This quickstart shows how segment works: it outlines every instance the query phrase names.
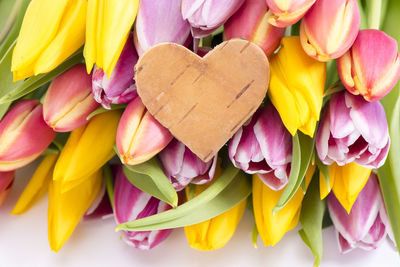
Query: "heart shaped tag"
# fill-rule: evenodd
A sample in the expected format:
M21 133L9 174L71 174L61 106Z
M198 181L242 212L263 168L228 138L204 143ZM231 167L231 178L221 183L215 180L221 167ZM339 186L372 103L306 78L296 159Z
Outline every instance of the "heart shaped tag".
M136 65L136 72L135 76L138 94L150 113L179 140L204 161L210 160L219 150L250 117L257 110L266 94L269 83L269 65L268 60L264 53L256 44L240 39L235 39L223 42L202 58L182 46L171 43L165 43L157 45L145 52Z

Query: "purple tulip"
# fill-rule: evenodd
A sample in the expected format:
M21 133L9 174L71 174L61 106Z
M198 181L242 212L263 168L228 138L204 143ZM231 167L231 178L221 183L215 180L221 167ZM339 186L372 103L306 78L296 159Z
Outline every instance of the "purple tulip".
M181 8L183 17L185 20L187 19L191 26L192 34L194 38L201 38L206 36L210 34L226 22L240 7L245 0L182 0Z
M152 0L141 0L140 3L135 25L134 37L135 47L140 57L146 50L155 45L164 42L171 42L183 45L189 45L191 41L190 32L190 26L188 22L183 19L181 11L181 1L173 0L160 0L156 1Z
M166 175L171 181L174 188L178 191L182 189L190 183L199 184L204 184L209 182L213 179L215 172L217 160L217 156L205 163L192 152L182 143L175 139L173 139L166 148L159 153L159 157Z
M353 162L368 168L378 168L383 165L386 159L390 143L387 121L383 107L378 101L370 103L365 100L360 96L356 96L345 91L332 95L327 109L322 120L317 133L316 146L319 157L323 163L329 165L335 162L341 166Z
M153 215L170 209L170 207L167 203L163 202L140 190L131 184L124 174L121 166L118 165L113 168L115 179L114 204L114 213L117 224L119 224ZM167 230L147 231L123 231L123 238L127 244L142 250L147 250L153 248L167 238L172 231L172 229L165 229Z
M333 223L336 229L339 247L341 253L346 253L358 247L367 250L375 249L386 236L388 232L391 232L391 227L387 219L385 222L382 218L387 218L387 216L383 200L381 194L377 177L373 172L368 181L362 191L361 191L352 207L351 212L348 214L337 199L333 193L329 194L327 203L330 215Z
M133 42L133 34L131 33L128 38L109 80L103 69L94 68L92 76L92 92L96 101L102 104L103 107L109 109L110 107L110 103L115 104L127 103L137 95L136 91L136 87L134 79L134 67L137 62L138 58Z
M291 165L292 149L292 141L291 136L283 124L279 114L269 101L264 107L259 109L248 122L240 128L230 141L229 148L229 156L234 166L241 169L245 172L251 174L258 173L263 182L272 189L277 191L283 188L287 183Z

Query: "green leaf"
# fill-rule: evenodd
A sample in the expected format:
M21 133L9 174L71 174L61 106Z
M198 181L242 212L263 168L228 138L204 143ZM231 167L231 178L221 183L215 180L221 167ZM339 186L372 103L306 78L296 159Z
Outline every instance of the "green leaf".
M318 266L320 264L323 252L322 237L322 227L324 215L326 207L324 200L320 200L319 191L318 177L317 173L315 173L311 183L303 200L302 205L300 217L300 223L303 228L298 232L304 242L310 249L315 259L314 266Z
M315 156L317 166L320 172L322 173L326 183L328 191L330 191L331 190L330 185L329 170L329 166L322 163L318 156L316 158Z
M169 204L174 207L176 207L178 203L178 196L176 192L171 183L162 170L158 161L156 157L153 158L141 164L129 166L130 165L123 165L123 170L126 176L131 183L138 188L143 191Z
M6 113L11 103L10 101L10 103L0 104L0 121L1 121L3 117Z
M283 192L276 206L273 210L273 214L277 212L285 206L290 200L296 192L300 186L304 178L312 156L314 148L315 138L311 138L299 132L293 137L293 145L292 158L291 169L288 183Z
M100 107L95 110L87 116L87 120L88 120L97 115L102 113L107 112L111 110L124 109L126 108L127 104L110 104L110 109L107 109L103 107Z
M400 164L398 164L400 156L400 87L398 83L387 96L386 96L380 101L384 107L386 114L389 127L389 132L391 139L391 145L387 159L384 165L378 169L378 174L381 188L384 200L392 228L398 251L400 254L400 169ZM383 25L383 29L386 33L395 38L398 43L400 42L400 29L398 25L398 14L400 14L400 1L394 0L390 0L388 4L386 11L385 19Z
M254 224L252 231L252 243L254 248L257 248L258 247L257 243L258 235L259 234L258 229L256 224Z
M5 103L16 100L37 89L41 86L49 82L62 73L66 70L79 63L83 61L82 49L79 50L53 70L47 73L33 76L25 80L20 83L18 81L18 86L10 86L10 88L4 88L9 92L0 98L0 104Z
M114 209L114 181L111 170L109 164L106 164L103 168L103 173L105 181L107 192L113 211Z
M251 179L243 172L230 165L214 183L210 185L207 189L189 201L173 209L151 216L137 220L120 224L115 230L142 231L155 230L177 228L202 222L215 217L224 212L230 209L248 197L251 193Z
M1 83L0 90L0 97L2 97L19 86L23 84L23 81L13 82L13 75L11 71L12 52L15 45L15 42L11 44L11 45L0 60L0 85ZM12 101L7 101L3 103L0 104L6 104Z

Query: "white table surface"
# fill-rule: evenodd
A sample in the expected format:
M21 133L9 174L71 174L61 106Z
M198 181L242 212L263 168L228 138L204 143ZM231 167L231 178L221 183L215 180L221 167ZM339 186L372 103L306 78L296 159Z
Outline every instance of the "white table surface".
M228 244L220 250L208 252L202 252L191 249L188 245L182 229L175 230L165 241L151 251L140 251L126 245L120 238L120 234L114 232L115 224L114 219L82 221L78 226L72 236L58 253L52 252L49 247L47 237L47 195L42 198L33 208L23 215L17 216L9 214L32 173L33 165L18 171L12 192L4 204L0 208L0 266L58 266L163 266L256 266L312 266L313 258L311 253L301 240L295 229L286 234L282 240L274 247L264 247L260 241L258 249L254 249L251 242L251 232L253 224L250 214L246 212L234 236ZM387 239L377 250L368 252L358 249L344 255L339 253L333 229L331 226L323 231L324 253L321 266L360 266L365 267L380 266L385 267L400 266L400 258Z

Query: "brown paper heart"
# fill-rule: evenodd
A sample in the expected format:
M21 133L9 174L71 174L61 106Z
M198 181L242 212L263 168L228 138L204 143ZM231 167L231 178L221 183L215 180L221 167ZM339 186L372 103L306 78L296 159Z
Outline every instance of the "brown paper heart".
M148 50L137 62L135 76L138 93L149 112L179 140L185 144L191 151L204 161L210 160L218 151L251 116L259 106L266 94L269 82L269 66L268 59L260 48L254 44L244 40L236 39L223 42L202 58L182 46L171 43L160 44Z

